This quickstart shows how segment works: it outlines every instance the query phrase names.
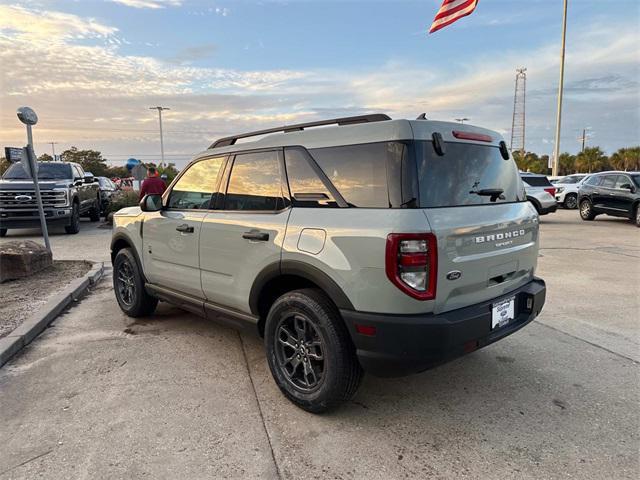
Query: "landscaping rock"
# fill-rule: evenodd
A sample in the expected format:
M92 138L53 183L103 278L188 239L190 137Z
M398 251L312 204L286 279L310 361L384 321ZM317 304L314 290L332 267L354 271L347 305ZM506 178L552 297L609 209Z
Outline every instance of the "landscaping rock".
M33 241L25 240L27 241L13 241L4 243L0 245L0 283L16 279L27 277L51 266L53 262L51 253L47 251L45 247Z

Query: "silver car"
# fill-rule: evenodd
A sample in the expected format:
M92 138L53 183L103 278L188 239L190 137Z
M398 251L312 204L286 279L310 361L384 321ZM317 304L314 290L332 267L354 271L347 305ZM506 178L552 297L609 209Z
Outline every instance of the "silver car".
M532 203L539 215L545 215L557 211L557 202L555 197L556 189L549 181L545 175L520 172L521 177L525 186L527 200Z
M499 133L474 126L423 120L397 120L378 114L279 127L220 139L194 158L162 195L147 195L138 206L116 212L111 247L115 296L122 310L131 317L152 315L159 300L170 302L192 312L263 337L267 360L275 381L285 396L307 411L319 412L341 404L355 394L364 372L382 376L396 376L419 372L500 340L522 328L539 314L545 302L545 282L535 276L538 253L538 215L527 199L516 165Z

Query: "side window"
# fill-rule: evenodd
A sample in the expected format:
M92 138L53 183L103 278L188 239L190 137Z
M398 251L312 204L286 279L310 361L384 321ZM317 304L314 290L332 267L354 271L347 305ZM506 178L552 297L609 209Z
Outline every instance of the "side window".
M78 166L74 165L72 165L72 171L74 178L74 179L79 178L84 178L84 174L83 173Z
M293 148L285 150L285 157L286 169L290 192L292 196L292 202L294 207L338 207L337 203L330 192L319 178L313 169L309 164L305 156L300 150Z
M629 187L633 185L633 184L630 178L624 175L619 175L618 174L616 183L614 188L618 189L622 189L623 185L628 187L625 189L629 189Z
M390 204L387 186L387 175L386 166L390 143L383 142L379 143L322 148L310 150L311 154L326 175L350 206L369 208L389 208Z
M274 211L283 205L282 201L282 184L278 156L277 152L271 151L236 155L230 175L225 201L225 210L268 211Z
M593 176L589 178L585 183L592 186L599 186L602 179L602 176Z
M614 187L616 183L616 177L618 176L612 175L606 175L602 181L600 186L607 188L614 188Z
M216 189L218 176L221 167L225 157L216 157L200 161L191 165L174 186L170 193L167 204L167 208L182 209L208 209L212 195Z

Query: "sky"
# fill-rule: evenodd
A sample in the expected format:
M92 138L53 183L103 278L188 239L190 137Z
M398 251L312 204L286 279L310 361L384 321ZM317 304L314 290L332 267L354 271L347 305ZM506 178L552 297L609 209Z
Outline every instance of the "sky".
M442 1L256 0L215 1L193 0L64 0L0 1L0 146L21 146L25 141L24 128L15 115L17 107L28 105L38 112L39 124L33 129L36 154L51 153L53 141L57 153L71 146L100 150L110 163L120 166L129 157L158 162L160 149L157 111L148 108L159 105L171 108L163 113L165 158L181 167L195 154L225 135L297 122L375 112L412 119L425 112L428 119L445 120L467 117L471 123L499 131L509 144L516 68L527 67L526 150L548 155L553 151L561 32L562 0L481 0L473 14L433 34L426 33ZM598 145L609 154L621 147L640 144L640 3L636 0L569 0L566 64L561 150L577 153L583 127L590 133L587 145Z

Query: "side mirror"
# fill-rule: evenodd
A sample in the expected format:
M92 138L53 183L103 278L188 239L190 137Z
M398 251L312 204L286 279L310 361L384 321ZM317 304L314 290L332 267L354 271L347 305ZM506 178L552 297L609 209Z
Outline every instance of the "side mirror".
M162 208L162 196L158 194L146 194L142 199L139 204L142 211L147 212L151 212L160 211Z
M85 172L84 179L84 183L87 184L94 183L95 179L95 178L92 173L88 172Z
M622 185L619 188L628 190L632 193L636 192L635 191L635 189L631 184L627 183Z

